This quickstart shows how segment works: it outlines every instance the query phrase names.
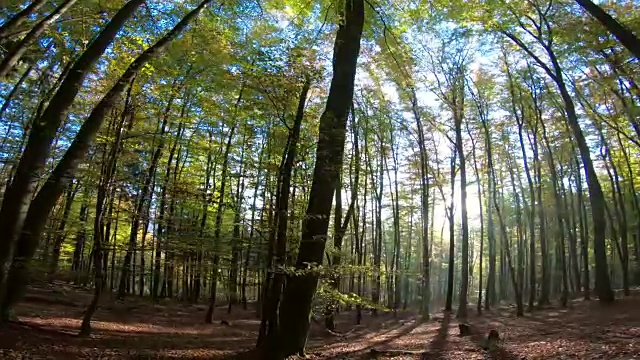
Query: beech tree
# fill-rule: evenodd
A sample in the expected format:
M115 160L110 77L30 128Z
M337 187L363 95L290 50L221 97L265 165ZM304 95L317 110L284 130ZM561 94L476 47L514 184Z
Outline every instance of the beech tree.
M479 314L505 303L514 304L517 317L554 303L567 307L575 296L611 303L616 288L626 297L640 281L640 140L638 66L635 47L639 9L636 3L528 0L521 3L488 1L374 2L364 0L227 2L199 1L166 2L133 0L112 2L16 0L0 10L0 195L0 312L5 323L30 287L30 281L70 282L93 291L80 331L87 336L106 293L126 304L136 297L154 302L175 301L203 306L200 322L213 323L233 312L251 311L260 319L255 351L265 358L278 359L304 352L312 325L340 334L343 322L364 323L368 318L417 310L424 321L441 307L463 320L473 305Z

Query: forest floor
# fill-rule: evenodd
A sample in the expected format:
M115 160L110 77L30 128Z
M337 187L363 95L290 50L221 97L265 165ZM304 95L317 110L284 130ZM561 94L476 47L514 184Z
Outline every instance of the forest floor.
M361 326L354 326L354 313L344 312L337 317L337 331L346 333L343 337L328 333L318 324L313 324L308 345L308 359L371 359L377 356L370 350L396 350L376 357L389 359L640 359L640 290L635 290L630 298L619 299L614 305L602 306L596 301L573 301L567 310L553 306L526 314L524 318L515 318L514 309L508 307L479 316L473 315L467 321L476 331L475 336L458 337L458 322L453 315L437 314L432 321L420 323L412 312L374 316L365 315ZM91 297L91 292L65 285L31 287L25 300L16 311L17 321L0 330L0 359L228 359L252 359L256 357L243 352L253 347L259 324L254 311L235 310L228 316L225 307L216 308L214 324L203 324L206 304L193 305L171 302L156 304L131 296L124 304L105 299L93 322L92 337L82 338L76 336L85 306ZM490 329L497 329L504 339L497 351L488 354L480 345ZM222 319L229 321L231 326L220 325Z

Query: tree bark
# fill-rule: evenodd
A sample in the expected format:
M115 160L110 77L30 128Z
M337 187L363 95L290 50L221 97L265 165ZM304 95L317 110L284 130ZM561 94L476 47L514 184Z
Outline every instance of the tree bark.
M269 282L270 288L266 293L265 310L261 326L266 328L266 343L259 342L257 346L266 345L264 355L277 353L282 334L278 321L278 309L280 305L282 291L285 281L288 215L288 210L293 168L296 160L302 122L304 118L304 111L308 93L311 85L311 79L306 75L300 95L296 114L293 126L290 131L282 165L279 176L279 197L276 201L277 214L275 219L277 231L274 255L269 266L269 271L273 273Z
M15 32L18 27L24 22L28 20L29 16L38 11L43 5L47 3L47 0L35 0L29 4L29 5L5 22L0 28L0 42L7 39L11 33Z
M204 321L205 323L210 324L213 322L213 317L216 301L220 255L220 237L222 225L222 217L225 205L224 201L226 189L227 173L228 171L229 157L233 138L238 125L237 121L230 129L224 152L222 168L220 176L220 194L218 199L215 222L214 237L214 249L212 269L212 278L210 286L210 297L209 306ZM236 104L239 104L242 98L242 94L244 87L242 87Z
M67 0L61 4L51 13L34 26L26 35L26 36L11 48L0 63L0 79L6 77L26 52L31 44L52 24L70 8L72 7L77 0Z
M346 0L344 11L344 20L339 24L334 47L333 66L334 72L327 100L326 108L320 119L318 143L316 153L316 161L306 214L304 221L300 247L295 267L299 270L307 269L307 264L322 264L332 200L343 157L347 118L353 97L356 68L365 15L363 0ZM280 315L282 338L288 340L281 343L279 358L304 352L309 326L309 317L312 300L316 290L319 277L318 272L308 271L304 275L288 277L284 293Z
M584 167L592 208L592 218L594 230L594 248L596 268L596 291L601 302L608 303L615 301L609 278L605 239L606 235L605 204L604 194L591 158L590 151L576 113L575 106L564 80L563 72L552 46L551 27L547 20L543 17L544 26L549 37L546 42L539 39L538 41L549 57L552 67L533 53L530 48L514 35L507 32L502 32L538 63L538 64L556 84L560 93L565 108L567 120L573 136L576 141Z
M579 5L595 18L628 50L638 59L640 59L640 39L634 35L630 29L623 25L592 1L588 0L575 0Z
M37 248L42 231L49 213L69 181L70 176L74 173L100 128L107 113L130 85L136 75L142 67L160 53L199 13L211 0L205 0L183 18L163 37L137 57L131 64L117 82L101 100L81 127L69 148L34 199L26 215L26 223L30 225L28 231L22 231L14 257L23 260L13 262L10 269L7 284L11 284L11 291L6 291L2 301L3 312L12 306L22 297L28 277L29 263ZM110 27L126 8L137 0L132 0L119 11L105 29ZM127 18L131 16L136 7L129 8ZM125 19L119 19L117 23L124 23ZM26 150L21 161L26 157ZM6 236L5 241L12 238ZM69 74L65 81L73 74ZM47 156L41 153L36 155ZM58 92L63 88L63 84Z
M0 266L0 283L4 278L4 265L10 254L16 239L20 234L28 211L36 211L37 207L28 207L35 187L40 179L40 175L58 129L74 100L87 74L127 21L144 1L140 0L131 0L118 11L98 36L71 67L55 94L51 99L43 112L34 122L28 140L16 169L13 180L5 192L0 213ZM44 219L38 220L44 222L51 207L46 207L38 211ZM55 191L49 191L54 203L57 198ZM68 159L73 163L75 159ZM44 195L46 192L39 191Z

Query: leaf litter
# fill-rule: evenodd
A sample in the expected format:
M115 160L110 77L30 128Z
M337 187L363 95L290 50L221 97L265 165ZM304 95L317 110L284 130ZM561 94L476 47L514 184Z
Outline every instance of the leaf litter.
M567 309L551 306L528 313L523 318L516 318L512 307L504 307L478 315L471 315L465 322L474 328L472 336L458 337L458 321L453 314L436 314L430 321L422 322L415 312L386 313L376 317L366 314L361 325L354 325L355 313L343 310L336 318L337 333L330 333L323 329L321 322L312 324L306 358L316 360L361 359L436 359L459 360L494 359L640 359L640 291L635 290L630 297L620 298L612 305L604 306L595 301L573 300ZM31 288L25 302L16 311L18 320L0 329L0 359L254 359L249 351L255 343L259 322L254 309L243 310L240 305L227 315L226 306L216 308L214 324L203 324L206 305L164 301L157 303L132 297L123 304L106 298L95 317L92 336L86 338L76 337L85 306L92 296L88 291L70 288L54 293L51 289ZM497 349L485 351L482 345L487 334L493 328L500 333L501 341ZM230 322L230 327L219 324L222 319Z

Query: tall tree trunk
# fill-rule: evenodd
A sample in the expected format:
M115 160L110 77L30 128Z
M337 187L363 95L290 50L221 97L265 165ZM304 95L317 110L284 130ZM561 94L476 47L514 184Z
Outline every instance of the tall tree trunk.
M341 260L342 243L350 221L352 220L358 195L359 173L360 162L359 143L357 131L357 127L355 124L355 114L352 113L353 153L352 151L353 162L351 168L355 173L351 182L350 195L350 203L343 220L342 217L342 204L341 195L342 185L340 177L336 185L334 221L334 253L331 260L331 266L335 269L329 281L333 291L339 291L340 278L340 274L338 273ZM337 303L333 300L326 310L325 323L325 327L330 330L335 330L334 314L337 309ZM356 227L353 228L357 231Z
M535 201L535 192L524 141L523 130L526 116L522 97L516 106L516 94L514 82L505 55L505 63L509 80L509 87L511 98L512 111L516 120L518 128L518 138L523 159L524 169L527 181L529 192L530 206L524 206L528 209L529 241L529 288L528 310L532 311L534 307L536 291L536 265L535 228L536 211ZM537 134L538 122L536 116L536 121L534 125L532 131ZM519 95L522 96L521 90Z
M157 138L158 144L152 155L142 187L139 192L132 218L128 246L122 266L120 280L116 299L123 300L127 291L127 282L130 275L132 258L135 258L134 251L136 247L141 218L145 209L150 202L153 195L151 190L156 171L165 146L164 134L168 131L170 113L175 99L177 80L176 80L170 90L170 96L165 107L163 115L158 124L159 134Z
M596 291L601 302L609 303L614 301L614 296L609 279L605 239L606 235L605 204L604 194L591 158L590 151L577 116L574 103L565 83L563 72L552 46L552 37L546 41L538 39L551 61L552 69L534 53L519 39L511 33L502 32L538 63L538 64L556 84L562 98L568 123L580 154L584 167L591 203L594 232L594 248L596 268ZM544 28L551 29L547 19L543 17ZM549 37L551 33L547 31Z
M222 218L225 206L224 201L225 197L227 176L230 152L233 138L238 125L237 121L230 129L223 156L223 162L220 177L220 191L217 206L215 222L214 237L214 245L212 271L212 278L210 286L210 297L209 306L204 320L206 324L211 324L213 321L213 317L216 301L218 278L220 259L220 237L222 225ZM244 87L244 82L236 103L238 105L242 98L242 94Z
M253 201L251 207L251 215L250 226L251 226L245 258L242 279L241 293L243 308L247 310L247 299L246 292L250 261L252 249L254 242L254 236L256 228L256 221L255 217L256 209L256 205L258 197L258 192L261 181L262 171L265 152L264 140L259 153L257 167L257 172L253 189ZM263 190L263 199L264 195L265 190ZM264 205L263 207L262 212L264 212ZM262 203L264 204L264 198Z
M483 187L478 164L476 150L476 142L471 132L468 123L466 123L467 132L472 144L472 154L473 164L477 187L479 211L480 231L479 265L478 284L477 314L482 314L483 275L484 255L484 218L483 195Z
M565 236L564 232L565 212L564 214L561 195L558 189L558 182L563 180L558 178L553 152L547 133L545 124L541 122L542 128L542 133L545 145L547 149L548 166L549 168L551 181L553 189L555 210L557 218L556 231L558 235L556 240L560 251L560 259L562 288L561 301L562 307L566 307L568 299L568 279L566 263Z
M517 279L516 272L512 263L511 251L505 222L498 200L498 192L495 190L493 197L493 203L499 222L499 224L503 240L502 248L504 251L504 255L506 258L506 263L515 295L517 309L516 316L524 316L524 309L522 299L522 294ZM495 172L495 169L491 168L492 176L493 182L494 180L493 189L497 188ZM501 275L501 282L504 277Z
M640 39L634 35L630 29L623 25L610 15L594 2L590 0L575 0L578 4L601 23L617 40L638 59L640 59Z
M183 122L179 122L177 132L173 144L170 150L164 177L160 192L161 190L160 200L158 208L158 213L156 229L156 244L154 258L153 284L151 293L152 297L156 299L160 297L161 259L163 248L163 243L166 244L167 242L168 227L165 220L167 196L167 192L171 176L171 170L173 166L173 162L177 147L183 133L184 126ZM165 281L168 274L165 273Z
M30 207L30 200L36 185L40 179L40 175L59 127L65 117L89 71L111 43L126 21L145 0L131 0L119 10L73 65L69 67L69 71L42 113L34 122L25 148L16 167L15 174L11 183L6 190L0 210L0 263L0 284L3 280L5 264L17 238L21 234L23 225L28 211L40 212L37 216L42 217L38 221L44 224L51 206L45 206L41 211L38 206ZM52 191L41 191L41 200L47 192L52 196L45 196L53 199L53 204L59 195ZM39 237L40 233L33 230L31 232L35 237ZM48 198L47 203L51 202Z
M116 171L117 158L120 150L123 132L123 126L127 117L133 119L133 113L131 99L131 93L134 80L132 78L125 102L125 106L119 122L116 128L116 137L108 155L106 164L103 166L100 181L98 185L98 191L95 208L93 248L94 264L94 295L90 304L85 312L81 326L80 335L87 336L91 333L91 320L98 306L102 292L106 286L106 280L105 265L102 260L104 248L103 243L108 240L109 233L105 233L103 225L104 217L104 204L107 197L111 193L112 197L115 189L113 182L113 178ZM115 259L115 250L112 256ZM116 245L114 239L114 250Z
M347 118L353 97L356 68L365 15L363 0L346 0L344 10L344 19L338 26L334 48L333 64L334 72L330 87L325 110L320 119L319 136L314 173L309 196L309 203L303 223L302 237L297 260L295 265L296 269L304 269L309 264L321 264L324 252L332 200L343 157ZM289 277L284 292L280 315L282 338L288 340L282 342L277 359L298 353L304 353L309 325L309 317L312 300L316 290L319 274L314 272L308 272L303 275Z
M449 225L449 241L448 264L448 271L446 296L445 311L451 311L452 309L454 284L455 264L455 225L454 210L456 167L457 149L453 148L452 151L452 155L450 161L450 200L447 211L447 217ZM446 197L442 194L443 200Z
M18 42L13 46L11 48L0 63L0 79L6 77L26 52L31 44L50 26L61 16L73 6L77 0L67 0L59 5L47 16L39 22Z
M17 30L22 23L28 20L30 16L38 11L43 5L47 3L47 0L35 0L32 2L22 10L6 21L0 27L0 41L7 39L11 34Z
M245 184L244 180L245 176L246 167L244 163L246 140L246 135L244 135L242 143L242 149L240 159L240 167L238 173L238 178L236 184L236 190L235 199L236 203L234 207L234 219L233 234L231 266L229 274L229 302L228 313L230 313L233 305L238 304L238 298L237 289L238 285L239 261L241 247L241 230L240 232L242 210L243 196Z
M459 162L460 178L461 200L460 199L461 213L462 240L461 265L461 284L457 317L463 319L467 317L468 288L469 286L469 231L467 205L467 191L466 162L464 147L462 140L462 125L464 114L464 74L456 74L456 82L457 86L453 90L455 93L454 126L455 124L455 145Z
M416 122L417 132L417 139L419 151L420 175L420 191L422 223L422 239L421 243L422 247L421 291L421 305L420 309L423 320L428 320L430 316L431 288L430 274L431 270L430 265L431 257L430 253L429 230L429 203L428 205L429 195L428 162L428 157L426 148L424 131L421 114L419 110L417 95L415 89L411 87L411 107ZM430 240L433 241L433 236Z

